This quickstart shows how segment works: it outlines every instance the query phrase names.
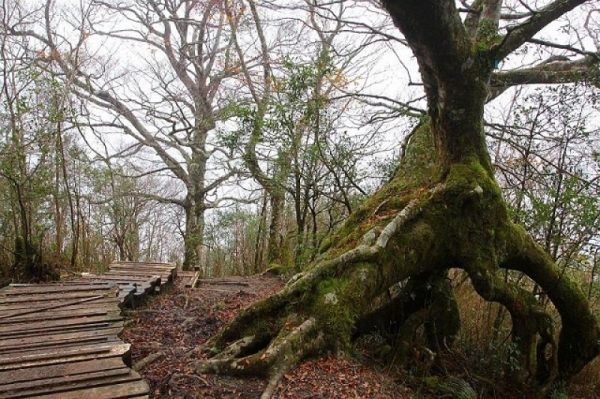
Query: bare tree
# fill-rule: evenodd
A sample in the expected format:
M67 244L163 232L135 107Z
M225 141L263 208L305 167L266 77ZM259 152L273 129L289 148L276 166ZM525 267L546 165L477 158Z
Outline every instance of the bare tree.
M59 276L53 268L61 262L63 253L63 236L61 214L70 212L58 200L63 197L71 199L71 192L67 182L68 174L63 141L69 137L66 131L67 119L71 117L66 105L68 96L63 87L49 74L44 74L32 61L32 54L36 51L26 38L3 35L0 41L0 70L3 77L0 92L0 109L3 117L0 140L0 180L7 189L2 195L10 210L1 216L4 235L2 247L11 253L13 260L11 279L55 279ZM4 4L1 10L2 21L27 19L27 12ZM73 238L71 264L75 263L77 243ZM51 198L54 204L55 218L48 218L52 213L48 206ZM48 245L46 238L54 233L54 245ZM72 223L76 217L71 206L70 213ZM53 257L53 264L49 265L49 259Z
M228 108L239 84L232 78L240 73L232 55L233 45L231 30L245 18L241 10L231 11L237 6L220 1L183 0L174 2L153 1L105 2L96 0L75 12L60 8L47 0L43 10L44 31L40 32L32 27L35 21L5 27L10 34L30 37L39 41L40 52L39 63L63 75L73 92L89 103L88 107L99 116L107 129L120 130L151 151L161 162L154 167L155 174L166 170L184 186L184 195L160 199L185 209L185 268L200 265L205 210L218 205L218 201L210 201L206 198L236 173L228 163L231 154L211 144L210 135L228 116ZM146 51L137 53L135 64L127 68L119 68L115 60L119 51L134 51L141 46ZM122 47L113 54L99 54L91 42L103 38L106 46L120 42L128 44L127 50ZM232 21L226 16L236 11L237 17ZM209 168L210 163L222 166L214 171Z

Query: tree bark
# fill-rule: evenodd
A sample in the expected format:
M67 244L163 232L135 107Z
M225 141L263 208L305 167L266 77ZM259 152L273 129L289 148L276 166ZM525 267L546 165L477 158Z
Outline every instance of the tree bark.
M202 251L204 228L205 227L204 216L205 208L202 202L198 203L197 201L190 198L189 193L186 199L184 208L186 217L186 228L184 234L184 261L182 266L183 270L192 270L196 267L202 267L203 261Z

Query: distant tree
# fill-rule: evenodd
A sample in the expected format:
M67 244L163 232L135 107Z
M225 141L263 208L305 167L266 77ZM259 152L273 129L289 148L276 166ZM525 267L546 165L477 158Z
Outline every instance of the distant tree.
M9 35L26 36L36 41L39 52L38 63L63 76L72 92L88 103L88 110L97 120L96 129L103 125L107 131L120 130L154 154L159 161L153 168L152 173L166 172L183 185L183 194L160 199L180 207L185 211L184 242L185 246L184 269L200 265L205 212L220 202L207 199L220 185L236 174L236 169L230 165L230 153L211 142L211 135L217 126L230 116L228 109L239 85L233 78L239 74L239 65L235 62L231 28L246 29L248 19L238 4L221 1L183 0L168 2L154 0L115 2L95 0L77 10L48 1L21 21L4 24ZM136 52L136 61L130 66L118 66L116 57L125 51ZM97 53L91 42L104 39L106 46L113 46L114 53ZM209 169L209 162L221 167Z
M255 256L258 249L255 245L258 233L259 217L255 213L238 205L230 209L226 208L216 212L208 219L205 243L209 248L207 263L207 275L215 277L226 275L253 275L261 272L260 265L255 263Z
M593 122L599 111L594 107L599 93L592 88L577 83L577 85L540 88L518 99L519 103L511 103L507 118L502 124L491 125L488 130L489 136L493 138L494 163L513 219L523 225L548 253L565 274L582 278L593 272L589 262L597 250L598 222L600 218L598 195L600 189L596 149L600 140L600 132ZM536 284L533 288L543 303L547 303L547 296Z
M1 215L5 250L10 248L13 260L12 279L55 279L59 276L54 268L61 266L62 258L67 252L64 246L66 237L70 237L70 267L75 266L78 241L76 236L66 234L63 218L69 217L71 228L77 225L75 211L72 201L73 193L69 184L70 174L67 151L72 135L69 129L74 119L70 108L68 92L53 76L42 71L31 62L31 49L24 41L3 36L1 40L1 70L3 75L0 110L3 117L0 127L0 181L6 190L1 193L8 206L5 213Z
M503 125L490 126L490 136L498 140L494 162L499 175L499 181L504 190L514 219L519 221L557 262L568 265L598 234L598 190L600 189L596 149L600 140L600 130L594 126L593 120L598 112L593 106L599 94L592 89L581 85L551 87L544 90L538 90L524 97L521 104L516 104L512 109L510 119Z

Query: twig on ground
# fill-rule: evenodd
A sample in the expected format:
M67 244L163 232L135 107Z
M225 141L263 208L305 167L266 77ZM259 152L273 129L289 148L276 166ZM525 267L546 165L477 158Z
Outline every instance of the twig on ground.
M135 364L133 365L132 369L136 371L140 371L142 370L150 364L154 362L164 356L164 352L160 351L158 351L147 356L139 361Z

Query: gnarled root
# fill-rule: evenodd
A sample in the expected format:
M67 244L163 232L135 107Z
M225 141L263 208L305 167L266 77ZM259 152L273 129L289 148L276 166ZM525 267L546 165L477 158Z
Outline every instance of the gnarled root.
M268 377L268 383L261 398L266 399L271 397L283 375L305 358L326 348L323 332L318 330L315 318L310 318L290 331L283 330L278 337L274 339L266 349L248 356L238 357L257 343L254 336L245 337L231 344L222 352L210 359L199 362L196 366L197 373L221 373L237 375L256 375Z
M518 366L511 370L511 377L516 384L524 389L532 387L526 386L543 375L546 380L537 382L543 387L550 387L556 374L556 343L554 339L554 327L552 318L545 312L531 292L506 282L495 273L490 272L491 268L484 264L480 263L476 265L470 265L466 267L477 293L487 300L500 303L509 310L513 323L511 357ZM538 344L538 335L545 340L544 350L548 344L550 350L550 358L537 356Z
M434 365L443 370L443 360L441 354L454 342L460 328L460 317L457 304L446 269L441 271L427 272L409 278L405 285L399 288L395 286L389 290L389 299L376 307L359 322L357 335L367 333L374 329L385 332L394 343L394 350L391 361L397 364L406 364L413 355L417 344L415 337L418 329L423 326L426 334L428 348L421 348L418 352L428 352L426 368L419 364L419 369L423 371Z
M243 311L207 345L225 349L213 358L196 364L197 372L210 372L232 374L267 376L270 380L263 396L269 398L283 374L307 356L327 348L334 348L340 345L339 341L348 340L354 317L346 310L354 306L365 307L371 302L373 293L362 295L360 291L373 284L372 291L378 295L387 286L377 283L375 261L393 235L420 212L418 200L413 200L377 233L373 230L366 234L360 245L331 259L323 260L291 282L280 292L253 305ZM321 309L317 319L311 315L310 308L317 312ZM302 323L297 322L303 314L307 315ZM329 289L327 281L338 287ZM329 320L336 317L341 314L338 321ZM295 326L290 332L289 325Z
M552 375L556 372L558 381L568 384L577 373L588 363L600 354L600 329L598 321L592 312L588 300L576 284L575 284L558 269L550 257L519 227L515 226L517 232L514 236L522 239L518 243L518 251L506 261L508 268L523 272L539 285L548 296L559 313L561 318L561 330L559 335L557 355L555 360L556 366L548 365L548 374ZM541 327L540 332L544 346L550 342L551 330L546 331Z

